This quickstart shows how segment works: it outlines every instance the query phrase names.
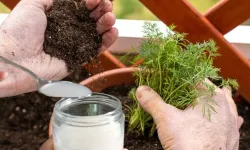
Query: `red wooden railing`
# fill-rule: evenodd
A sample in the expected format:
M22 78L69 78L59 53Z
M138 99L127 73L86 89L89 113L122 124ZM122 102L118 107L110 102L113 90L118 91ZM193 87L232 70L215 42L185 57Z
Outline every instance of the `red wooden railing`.
M8 8L13 9L19 1L20 0L1 0L0 2L1 2L7 6Z

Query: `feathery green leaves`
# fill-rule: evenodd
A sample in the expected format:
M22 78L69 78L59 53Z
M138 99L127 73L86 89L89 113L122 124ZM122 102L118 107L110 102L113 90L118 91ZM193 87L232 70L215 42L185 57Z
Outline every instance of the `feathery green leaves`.
M152 24L145 21L144 28L145 39L141 42L139 47L140 53L134 60L143 59L145 60L140 66L140 71L134 73L136 80L136 86L146 85L149 86L157 92L158 92L165 102L174 106L180 109L184 109L192 104L193 108L198 102L198 97L209 96L204 103L203 112L204 116L211 118L211 112L216 112L214 107L216 104L212 97L216 88L204 81L208 78L216 80L222 80L222 86L228 86L232 85L233 88L237 88L239 84L234 80L225 80L218 75L219 69L213 66L213 59L219 55L217 51L216 43L212 40L206 42L193 44L185 39L185 34L181 34L173 31L175 26L171 26L170 30L167 30L167 35L164 35L159 29L156 24ZM146 128L150 128L151 135L155 132L156 128L151 116L142 109L136 99L135 93L135 89L133 89L130 94L131 97L134 101L134 105L131 107L129 116L130 122L130 130L134 131L138 131L144 134ZM200 91L197 87L201 85L205 86L207 90Z

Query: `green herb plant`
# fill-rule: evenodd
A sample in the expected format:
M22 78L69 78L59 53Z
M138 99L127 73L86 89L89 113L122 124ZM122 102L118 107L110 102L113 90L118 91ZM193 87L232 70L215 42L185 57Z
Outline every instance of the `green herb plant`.
M215 86L208 84L205 80L207 79L218 80L222 81L220 86L225 86L236 89L239 86L235 80L228 79L226 80L219 76L219 69L213 66L213 61L215 57L219 56L215 42L212 40L201 43L193 44L185 39L185 35L174 31L174 25L167 30L167 34L165 36L156 25L145 21L144 28L145 39L140 44L139 49L140 53L134 60L144 59L143 63L139 66L140 70L135 72L134 75L136 78L136 86L147 85L157 92L167 104L170 104L180 109L184 109L191 105L191 106L195 107L199 101L199 97L206 96L210 96L204 101L203 114L210 119L211 117L211 112L216 112L214 107L216 103L212 97L215 92ZM150 130L150 136L154 134L156 127L151 116L142 109L137 100L135 94L135 88L130 91L129 97L133 99L133 104L130 108L130 111L128 116L129 122L129 127L131 131L138 131L144 134L146 128ZM207 87L202 91L198 90L199 85Z

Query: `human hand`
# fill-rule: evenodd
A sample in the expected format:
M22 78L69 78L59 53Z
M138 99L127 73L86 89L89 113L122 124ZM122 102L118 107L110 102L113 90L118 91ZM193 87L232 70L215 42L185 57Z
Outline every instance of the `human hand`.
M203 117L202 108L203 107L202 103L207 98L200 98L199 103L194 109L191 107L184 110L180 110L170 105L166 104L158 94L150 88L146 86L142 86L137 89L136 95L139 102L144 109L150 114L151 114L157 126L157 130L159 138L164 149L179 150L189 149L198 150L208 149L227 150L234 150L238 149L239 143L239 129L243 122L242 118L238 116L237 109L235 104L232 98L231 91L226 88L216 88L216 94L213 98L217 103L218 106L214 106L217 113L211 113L211 121L208 120L207 117Z
M52 6L53 0L22 0L14 9L8 17L0 27L0 55L5 57L31 70L40 77L49 80L59 80L67 76L68 74L65 63L44 53L43 48L44 36L47 23L45 12L47 10ZM112 3L108 0L86 0L86 4L89 10L93 10L90 16L97 20L97 29L99 33L103 35L103 43L100 51L106 49L112 45L117 38L118 32L116 28L112 27L115 22L115 17L112 11ZM34 81L30 76L23 72L0 62L0 71L4 71L9 73L5 80L0 82L0 97L11 96L36 90L36 85Z

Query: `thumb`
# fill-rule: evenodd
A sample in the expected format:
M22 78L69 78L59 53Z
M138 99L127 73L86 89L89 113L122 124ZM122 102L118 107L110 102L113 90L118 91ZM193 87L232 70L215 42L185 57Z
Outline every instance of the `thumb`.
M165 103L162 99L159 94L149 87L145 86L141 86L137 89L136 94L136 96L140 104L144 110L150 114L153 118L156 125L158 125L162 123L163 120L164 122L165 123L166 120L171 120L172 116L176 114L179 110L172 106Z
M237 121L238 129L240 129L244 121L244 119L240 116L239 116Z
M9 74L5 72L1 72L0 70L0 81L4 80L8 75Z
M51 138L49 138L41 147L39 150L54 150L54 148L53 139Z

